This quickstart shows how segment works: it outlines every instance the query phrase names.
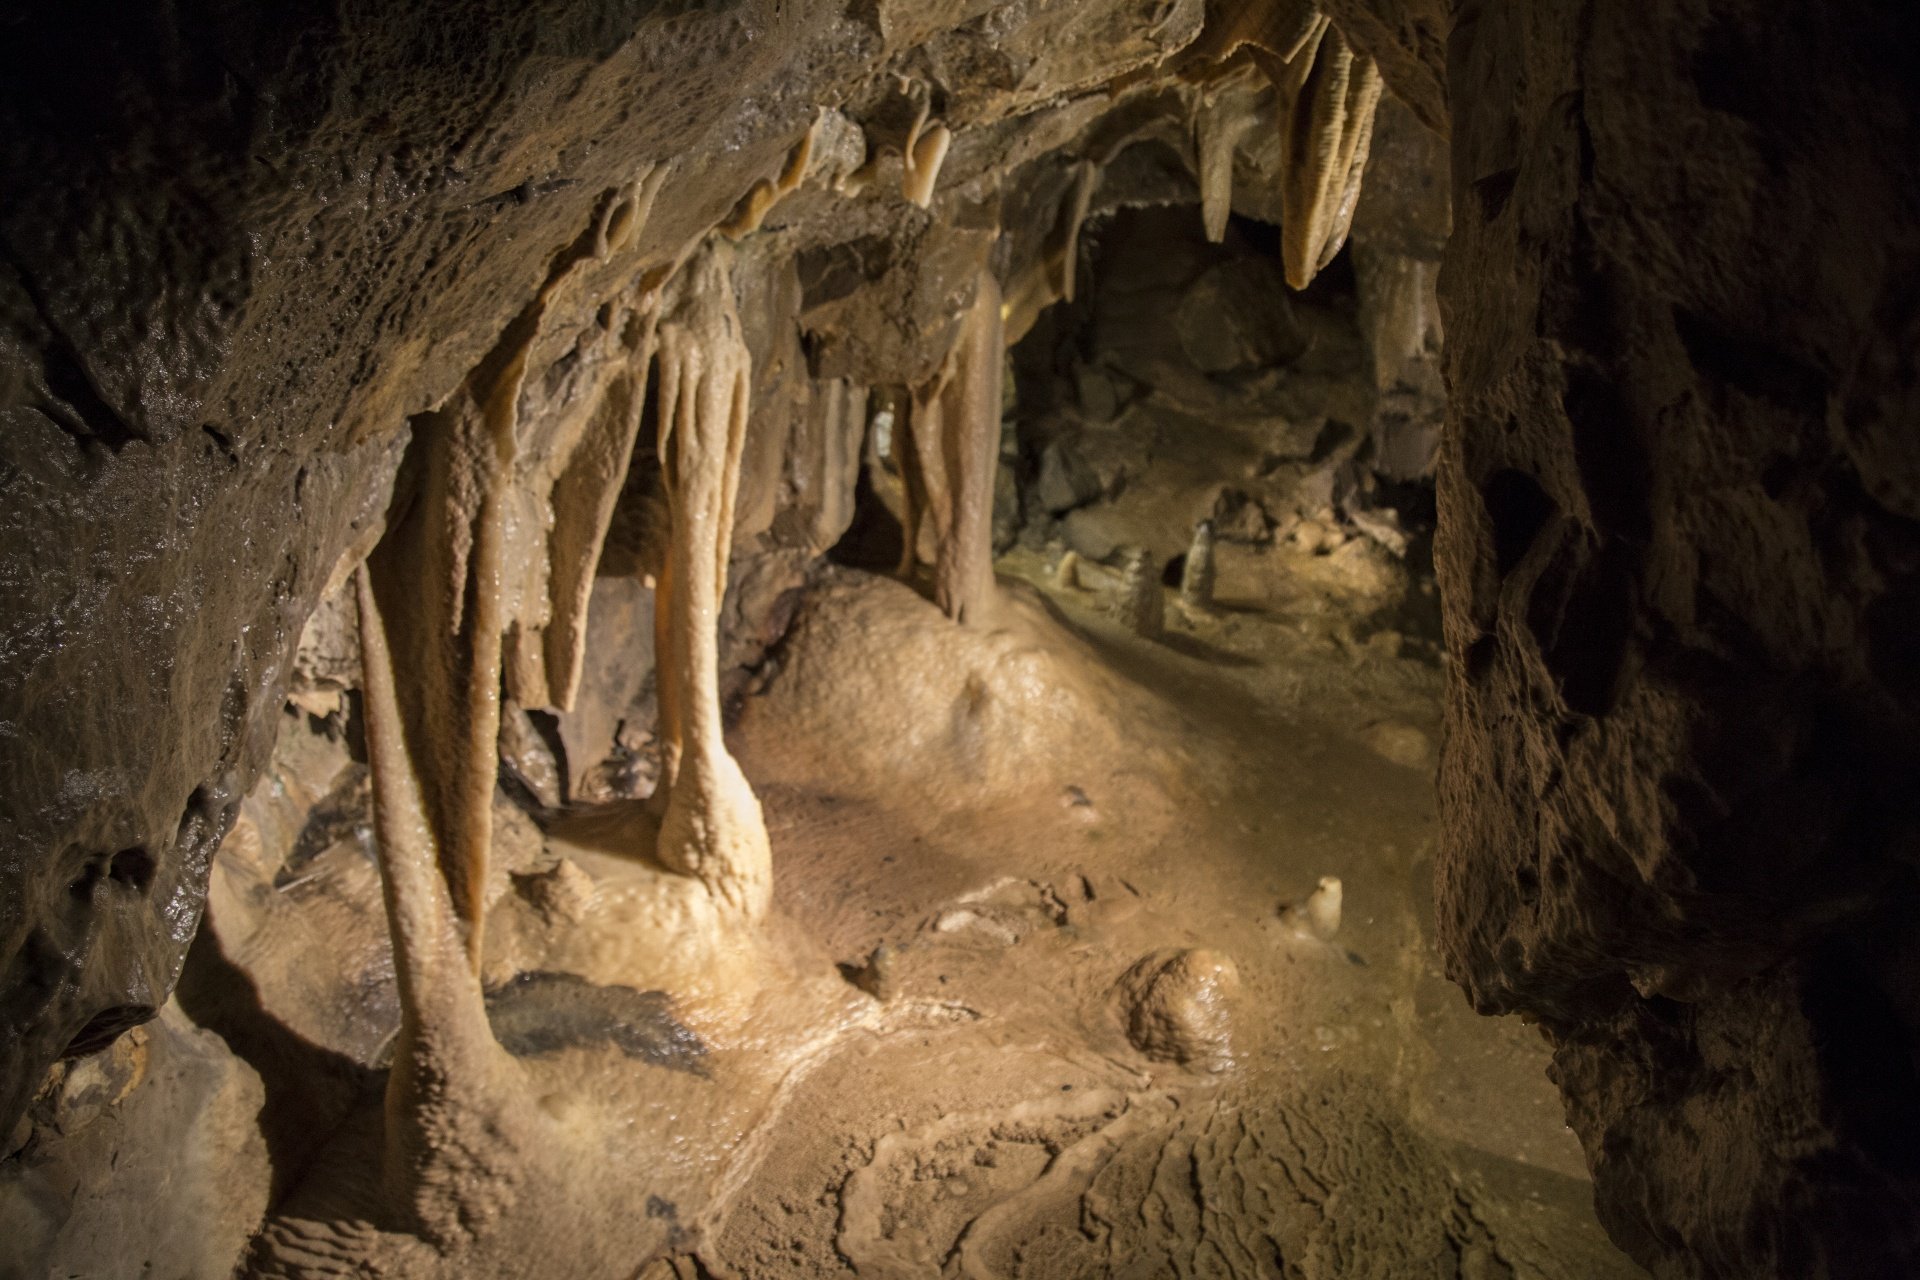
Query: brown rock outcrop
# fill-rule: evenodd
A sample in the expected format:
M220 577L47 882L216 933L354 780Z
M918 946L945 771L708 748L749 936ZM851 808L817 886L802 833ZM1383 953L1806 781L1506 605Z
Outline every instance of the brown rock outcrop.
M1920 601L1914 435L1920 100L1907 64L1920 29L1902 4L1838 4L1788 15L1762 4L1547 6L1492 0L1461 7L1449 54L1456 226L1442 280L1453 415L1441 465L1439 559L1450 661L1438 907L1447 966L1480 1008L1535 1016L1556 1045L1557 1077L1595 1173L1597 1206L1613 1237L1660 1276L1911 1276L1920 1265L1920 889L1915 880L1920 713L1911 654Z

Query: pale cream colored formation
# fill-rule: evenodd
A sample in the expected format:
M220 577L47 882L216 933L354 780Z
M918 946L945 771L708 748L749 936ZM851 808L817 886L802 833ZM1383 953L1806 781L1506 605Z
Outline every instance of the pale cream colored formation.
M749 357L732 297L728 249L714 245L692 261L679 284L678 303L659 326L659 446L672 522L669 562L658 590L656 629L666 798L657 855L668 867L699 878L721 904L751 920L764 916L771 898L771 853L760 804L724 742L719 690L718 616L725 592L733 519L749 405Z
M929 105L923 101L919 106L915 120L907 136L903 154L902 194L909 202L922 209L930 207L936 183L952 140L952 134L945 124L938 121L929 122Z
M1340 878L1332 876L1321 876L1311 894L1302 902L1288 906L1283 913L1283 919L1296 933L1325 941L1330 940L1339 932L1342 922L1343 884Z
M1214 100L1244 63L1236 60L1243 49L1274 86L1281 137L1282 256L1288 283L1302 289L1343 247L1351 225L1368 156L1374 116L1385 85L1373 59L1356 51L1326 14L1302 0L1234 0L1216 7L1189 57L1205 70L1185 73L1201 82L1194 122L1195 163L1208 238L1221 239L1231 207L1234 147L1252 123L1251 115L1218 107Z
M979 272L972 304L964 317L955 344L936 377L914 389L907 431L899 434L906 501L902 571L910 571L916 563L923 533L931 533L934 600L956 622L979 622L990 612L994 589L992 557L992 503L997 467L1005 351L1000 290L990 270Z
M1232 202L1234 151L1237 144L1256 122L1250 113L1213 109L1208 104L1203 106L1196 121L1195 137L1203 220L1207 238L1217 244L1224 239Z
M1101 171L1101 166L1089 158L1075 162L1072 181L1046 236L1038 260L1009 284L1002 303L1003 343L1010 347L1020 341L1045 309L1061 301L1073 302L1076 292L1079 239Z

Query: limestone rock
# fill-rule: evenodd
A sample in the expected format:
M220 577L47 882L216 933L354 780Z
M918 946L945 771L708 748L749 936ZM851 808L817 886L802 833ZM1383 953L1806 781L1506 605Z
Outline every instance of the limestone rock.
M1182 349L1195 368L1211 375L1285 364L1302 354L1308 341L1294 322L1284 279L1262 259L1244 259L1211 267L1191 285L1179 304L1173 321Z
M1432 744L1427 734L1415 726L1398 721L1386 720L1367 725L1361 732L1361 739L1369 748L1384 759L1406 768L1422 770L1431 767L1433 756Z

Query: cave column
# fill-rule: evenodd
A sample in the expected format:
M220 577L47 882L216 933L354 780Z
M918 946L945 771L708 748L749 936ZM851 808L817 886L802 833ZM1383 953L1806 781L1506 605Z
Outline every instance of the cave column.
M692 261L680 285L680 301L658 328L660 449L671 520L670 562L658 588L663 602L659 662L663 727L669 741L664 782L668 791L657 848L668 867L699 878L723 906L750 919L764 915L771 898L771 854L761 808L744 775L726 748L720 699L718 634L731 548L733 521L749 407L750 360L733 299L728 248L713 246Z

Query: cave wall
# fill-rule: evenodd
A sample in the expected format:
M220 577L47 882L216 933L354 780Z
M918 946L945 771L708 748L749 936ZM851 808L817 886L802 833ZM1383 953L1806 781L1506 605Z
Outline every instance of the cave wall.
M1481 1009L1536 1018L1556 1048L1555 1072L1594 1171L1602 1222L1658 1276L1906 1276L1920 1271L1920 806L1914 635L1920 616L1920 366L1920 83L1912 75L1920 18L1904 3L1838 3L1783 9L1751 0L1563 5L1477 0L1458 7L1448 66L1456 223L1442 278L1452 419L1442 458L1440 560L1450 666L1439 921L1449 970Z

